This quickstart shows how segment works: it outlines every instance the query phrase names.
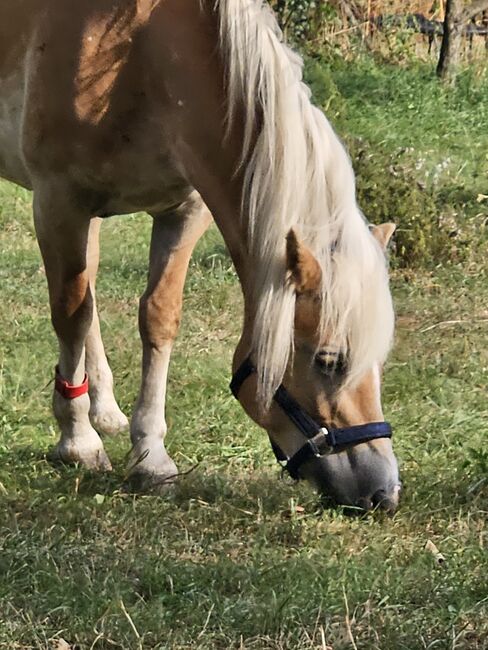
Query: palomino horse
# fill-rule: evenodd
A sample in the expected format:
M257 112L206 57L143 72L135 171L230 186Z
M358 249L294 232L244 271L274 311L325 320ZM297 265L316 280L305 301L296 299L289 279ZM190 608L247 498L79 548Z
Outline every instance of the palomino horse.
M60 345L53 408L62 434L53 454L62 461L108 470L111 466L98 433L115 433L128 425L113 396L111 373L104 352L95 305L100 217L146 210L153 218L148 285L140 303L139 321L143 347L142 382L131 423L131 480L141 489L156 488L173 480L178 472L164 445L166 380L171 349L180 318L183 285L191 252L213 216L225 240L242 285L245 307L242 335L234 355L234 392L251 418L267 430L278 457L287 461L291 476L308 479L339 502L369 508L377 504L393 510L398 502L399 478L388 426L383 420L380 397L381 369L392 339L393 316L384 251L393 228L386 224L370 231L356 205L354 178L348 156L323 114L313 106L301 78L301 60L283 44L271 11L258 0L9 0L0 0L0 170L4 177L32 190L35 227L46 270L53 324Z

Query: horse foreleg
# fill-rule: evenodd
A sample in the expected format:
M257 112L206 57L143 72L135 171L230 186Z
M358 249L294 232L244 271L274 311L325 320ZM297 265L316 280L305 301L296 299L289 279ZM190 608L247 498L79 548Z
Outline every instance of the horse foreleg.
M100 326L96 305L95 290L99 259L99 235L102 220L98 218L92 218L90 225L88 241L87 264L91 292L93 297L93 319L86 340L86 359L85 363L90 383L89 389L90 403L89 417L93 426L100 434L113 435L128 429L129 423L127 418L120 409L113 394L113 376L107 360L101 335Z
M165 408L166 384L171 351L180 323L183 287L191 254L196 243L211 221L211 216L198 195L194 195L177 209L161 215L153 215L153 227L151 243L149 276L147 288L140 301L139 324L143 348L142 377L141 388L131 422L131 435L132 449L129 466L129 482L134 489L141 490L155 489L160 490L174 481L177 475L177 468L165 449L164 440L166 433Z
M91 425L89 418L90 401L85 368L85 341L93 319L93 296L91 291L87 266L87 247L90 218L74 211L64 187L57 192L41 188L34 192L34 217L37 236L44 262L48 283L52 322L59 342L59 357L53 401L53 409L61 431L61 438L50 457L68 463L80 463L90 468L111 469L110 461L105 453L101 439Z

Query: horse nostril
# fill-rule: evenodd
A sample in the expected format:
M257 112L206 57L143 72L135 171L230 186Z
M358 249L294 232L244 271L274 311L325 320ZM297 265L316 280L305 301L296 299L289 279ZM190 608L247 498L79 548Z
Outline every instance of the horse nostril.
M373 502L375 507L377 506L381 506L385 501L388 498L385 490L378 490L374 495L373 493L372 500Z
M385 490L378 490L372 497L372 501L375 507L377 507L389 513L393 514L397 508L398 502L399 490L394 491L391 496L387 494Z
M373 503L371 499L366 497L362 497L356 502L356 506L361 509L365 511L367 511L372 510L373 506Z

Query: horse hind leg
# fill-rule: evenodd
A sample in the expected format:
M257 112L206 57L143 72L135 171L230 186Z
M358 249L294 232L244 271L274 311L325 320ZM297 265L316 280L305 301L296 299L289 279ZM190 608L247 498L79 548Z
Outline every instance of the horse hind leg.
M103 443L89 421L90 399L86 390L85 373L85 340L92 324L94 304L87 266L87 248L91 218L73 207L77 201L71 201L66 187L46 184L34 189L34 218L37 236L44 262L48 283L52 322L58 339L59 347L58 378L53 397L53 409L61 431L61 438L50 456L51 459L69 463L79 463L91 469L111 469L110 462L104 450Z
M140 391L131 421L131 436L132 448L129 464L129 487L139 491L163 491L177 477L177 468L165 449L164 440L167 430L165 416L166 383L172 346L178 330L181 316L183 288L190 258L195 244L211 222L211 214L195 192L190 198L177 209L161 215L153 215L153 228L151 242L149 275L147 288L140 301L139 325L143 348L142 379Z
M118 406L113 391L113 376L107 360L101 335L99 319L96 306L95 290L99 259L99 235L102 220L98 218L92 218L90 225L88 241L87 264L91 292L94 301L92 322L86 338L86 358L85 363L90 382L89 394L90 398L90 404L89 417L92 425L99 434L113 436L128 429L129 425L128 419Z

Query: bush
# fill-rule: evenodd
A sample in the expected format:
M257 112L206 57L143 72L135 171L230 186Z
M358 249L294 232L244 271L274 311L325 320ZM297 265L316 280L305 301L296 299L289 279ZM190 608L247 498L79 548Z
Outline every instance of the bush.
M336 16L336 10L328 3L321 0L274 0L271 3L277 14L278 21L288 40L297 43L302 43L313 40L320 34L321 28L324 24L326 20Z
M326 65L319 59L307 58L304 74L304 80L312 91L314 103L323 110L329 119L335 122L342 121L346 118L347 112L347 104L335 81L330 67Z
M397 224L392 260L395 266L431 266L442 262L459 260L463 255L463 246L461 240L461 229L458 223L453 209L439 204L439 197L433 188L428 188L424 180L419 177L416 161L412 151L399 150L392 153L377 145L371 146L366 142L356 139L348 139L347 143L356 173L358 202L364 212L367 219L373 223L391 221Z

